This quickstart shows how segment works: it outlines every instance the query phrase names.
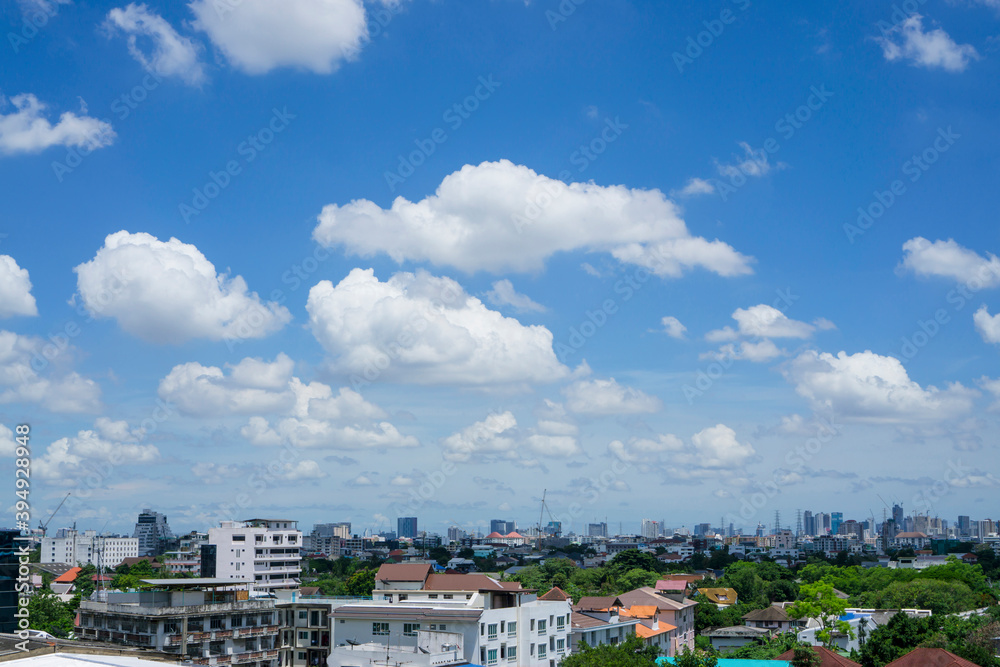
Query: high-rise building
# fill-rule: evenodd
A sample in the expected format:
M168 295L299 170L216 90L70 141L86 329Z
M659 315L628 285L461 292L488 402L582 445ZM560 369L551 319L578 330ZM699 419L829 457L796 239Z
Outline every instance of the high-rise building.
M497 532L502 535L506 535L516 530L515 521L510 521L498 519L491 520L490 533Z
M971 521L969 516L960 515L958 518L958 537L971 537Z
M450 526L447 533L449 543L450 542L461 542L467 535L466 531L458 526Z
M641 525L641 534L643 538L651 540L657 538L662 532L662 526L659 521L647 519L643 519Z
M816 536L816 520L811 510L805 510L803 513L803 530L806 536Z
M606 522L602 522L600 523L592 523L588 525L588 536L595 537L608 537L608 528Z
M301 570L300 547L302 543L302 534L297 528L297 521L270 519L252 519L247 521L222 521L220 526L209 530L208 544L215 546L215 553L211 555L202 547L201 562L203 577L214 576L207 573L215 570L214 578L242 580L253 580L255 589L270 592L282 589L299 588Z
M711 529L711 524L707 523L700 523L695 526L694 531L694 536L698 537L706 535Z
M304 538L303 547L309 554L320 554L329 557L340 555L340 548L343 541L351 538L351 522L346 522L315 524L312 533Z
M554 537L561 537L562 531L561 522L557 521L550 521L546 526L545 531L549 536Z
M147 508L139 514L134 528L133 537L139 540L138 552L140 556L159 556L170 548L170 541L175 538L169 526L166 516Z
M20 537L20 531L3 528L0 532L0 632L12 634L16 632L18 628L17 619L15 615L18 610L18 601L19 597L16 591L16 582L18 575L19 560L18 552L21 546L27 543L14 539Z
M892 518L898 530L904 526L904 511L902 506L898 504L894 504L892 508Z
M821 512L816 513L814 518L815 522L815 535L820 536L829 534L830 530L831 520L830 514Z
M397 520L397 535L399 539L406 538L412 539L418 535L418 522L417 517L399 517Z
M839 534L839 530L840 526L843 522L843 512L832 512L830 516L830 534L833 535Z

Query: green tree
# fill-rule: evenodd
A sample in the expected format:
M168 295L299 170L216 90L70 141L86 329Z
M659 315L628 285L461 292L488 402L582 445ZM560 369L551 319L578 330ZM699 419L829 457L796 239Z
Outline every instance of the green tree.
M608 563L608 567L617 572L627 572L634 569L640 569L655 572L663 572L663 567L656 557L649 553L641 552L636 549L629 549L620 552Z
M834 630L854 637L849 622L837 620L849 606L849 602L840 598L836 595L833 585L821 581L816 583L803 585L800 590L801 599L788 607L788 613L790 617L798 619L806 617L812 617L819 618L823 626L816 636L828 648L832 648Z
M582 642L580 651L563 659L560 663L560 667L655 667L659 649L655 647L648 646L634 634L628 637L625 641L617 645L602 644L595 647L591 647Z
M433 547L429 552L429 557L437 562L442 567L446 566L451 557L450 552L445 548L441 546Z
M375 579L376 571L372 569L366 569L355 572L348 578L345 588L346 595L355 596L371 596L372 592L375 588Z
M75 615L70 606L58 599L55 595L48 591L42 591L30 596L28 607L31 628L47 632L57 637L64 638L68 637L73 630L75 619Z
M794 649L793 659L791 661L792 667L819 667L822 663L822 659L811 646L799 646Z
M704 651L699 649L691 650L685 645L681 651L675 658L674 663L675 667L717 667L718 661L714 652Z

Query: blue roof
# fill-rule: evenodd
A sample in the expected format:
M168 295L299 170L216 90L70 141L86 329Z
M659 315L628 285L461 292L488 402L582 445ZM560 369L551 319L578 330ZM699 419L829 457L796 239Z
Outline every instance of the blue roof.
M717 667L791 667L791 663L787 661L771 660L735 659L718 659L717 663ZM655 660L658 665L670 664L674 664L675 659L671 657L660 657Z

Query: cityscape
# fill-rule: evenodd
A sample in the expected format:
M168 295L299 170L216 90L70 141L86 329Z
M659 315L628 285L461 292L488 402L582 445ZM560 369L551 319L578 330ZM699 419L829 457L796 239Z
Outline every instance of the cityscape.
M1000 187L1000 0L847 0L827 4L738 0L6 0L0 8L0 492L0 661L19 667L539 667L1000 667Z

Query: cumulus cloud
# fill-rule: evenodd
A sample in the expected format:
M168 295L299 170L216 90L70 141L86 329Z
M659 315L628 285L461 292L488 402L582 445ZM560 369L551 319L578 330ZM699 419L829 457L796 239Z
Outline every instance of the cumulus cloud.
M543 428L524 431L518 429L517 420L511 412L489 414L484 420L476 422L444 439L442 445L444 458L451 461L480 463L501 460L516 461L523 465L538 465L531 456L551 458L574 456L582 452L574 435L566 434L555 434Z
M487 300L492 304L499 307L505 306L509 306L518 312L545 312L547 309L527 296L519 293L515 290L510 280L504 279L493 283L493 289L486 293Z
M280 353L273 362L247 358L224 369L191 362L175 366L159 384L159 396L174 405L183 414L200 417L252 416L239 432L251 445L276 446L289 443L297 447L347 449L417 447L419 443L416 438L402 434L390 423L384 420L386 412L346 386L335 392L330 386L319 382L306 383L293 375L294 364L288 356ZM274 423L262 415L276 416Z
M923 16L914 14L888 31L884 31L884 35L876 40L882 46L883 54L887 61L906 60L913 65L930 69L939 68L952 72L963 72L971 61L980 58L974 46L967 44L958 44L941 28L925 31L923 27Z
M679 320L678 318L671 316L664 316L661 321L664 332L669 336L676 339L683 340L687 329Z
M475 385L549 382L568 376L570 371L557 360L552 347L553 335L544 326L525 326L488 308L479 300L466 294L460 285L451 279L433 276L426 272L397 273L386 282L380 282L371 270L355 269L336 286L324 280L311 288L307 304L312 330L316 338L333 357L332 364L336 370L370 379L378 377L422 384L453 383Z
M365 9L361 0L244 0L230 4L204 0L194 0L188 5L196 18L192 26L204 32L230 63L247 74L260 75L281 67L299 68L326 75L336 70L342 61L354 59L368 38Z
M149 72L162 77L177 77L191 85L200 85L207 79L204 69L199 59L199 46L189 38L182 36L163 18L143 4L131 3L125 7L112 9L108 14L105 24L110 31L120 31L126 35L129 53ZM146 38L152 42L150 52L144 52L139 45L139 38Z
M759 304L746 309L738 309L731 315L738 325L735 329L728 326L710 332L704 337L711 342L740 341L722 345L719 350L702 354L700 358L717 360L730 359L741 359L756 362L765 362L786 354L770 339L810 339L816 331L834 328L833 324L822 318L818 319L812 324L790 319L779 310L771 305Z
M723 424L718 424L693 434L688 444L674 434L663 434L653 438L634 438L626 442L616 440L608 444L608 451L623 462L636 465L641 471L659 470L683 477L706 477L741 470L757 453L751 444L739 441L734 430Z
M787 380L793 384L797 392L809 400L815 409L834 413L844 420L868 422L905 423L911 421L931 421L958 417L969 412L977 392L953 382L943 390L932 386L922 387L910 378L901 362L893 357L883 356L867 351L850 355L845 352L834 355L809 350L802 353L790 362L783 372Z
M70 112L64 112L54 126L45 116L46 105L41 103L34 94L19 94L7 100L0 94L0 155L11 155L21 153L37 153L54 146L59 146L94 149L109 146L116 136L110 124L95 118ZM8 106L13 106L13 111L3 113Z
M23 403L40 405L53 412L80 413L91 413L99 411L101 406L101 390L95 382L65 369L73 353L73 348L67 344L58 347L54 342L37 337L23 336L7 331L0 331L0 403ZM44 372L44 376L38 372L36 368Z
M341 206L334 203L323 208L312 237L324 246L343 245L348 252L367 258L382 253L397 261L426 261L438 266L450 266L466 272L539 272L549 257L564 251L608 252L621 262L642 266L660 276L678 277L692 268L703 268L724 276L750 275L752 260L721 241L692 236L675 205L659 191L581 183L568 184L538 174L528 168L504 160L467 166L445 177L434 194L414 203L399 196L387 210L368 200L356 200Z
M994 398L994 402L990 407L990 411L1000 411L1000 378L992 379L984 376L978 380L978 384Z
M91 471L105 471L119 466L144 465L156 462L161 456L156 446L140 444L144 436L141 430L131 428L124 422L114 422L102 417L95 425L95 429L81 430L74 436L61 438L49 445L42 456L35 456L32 463L32 472L43 479L51 480L74 481Z
M25 316L34 316L38 314L36 303L31 293L32 285L30 281L28 271L21 268L13 258L7 255L0 255L0 317Z
M256 293L250 292L242 276L230 277L218 274L214 266L196 247L173 238L164 243L150 234L120 231L108 236L93 259L76 267L78 290L85 306L97 316L115 318L124 331L153 343L178 343L199 338L214 340L239 340L264 337L282 328L291 318L289 310L275 303L263 303Z
M904 256L900 266L900 270L908 270L920 276L942 277L961 282L976 288L1000 286L1000 258L991 253L985 258L974 251L960 245L952 239L945 241L939 240L932 242L922 237L916 237L905 242L903 246Z
M987 306L983 305L974 313L973 320L976 328L986 343L1000 344L1000 314L992 316L989 314Z
M597 416L604 415L616 415L650 413L658 412L662 406L660 400L631 387L620 385L613 377L605 380L599 379L578 381L564 388L563 392L567 398L566 407L572 412Z

